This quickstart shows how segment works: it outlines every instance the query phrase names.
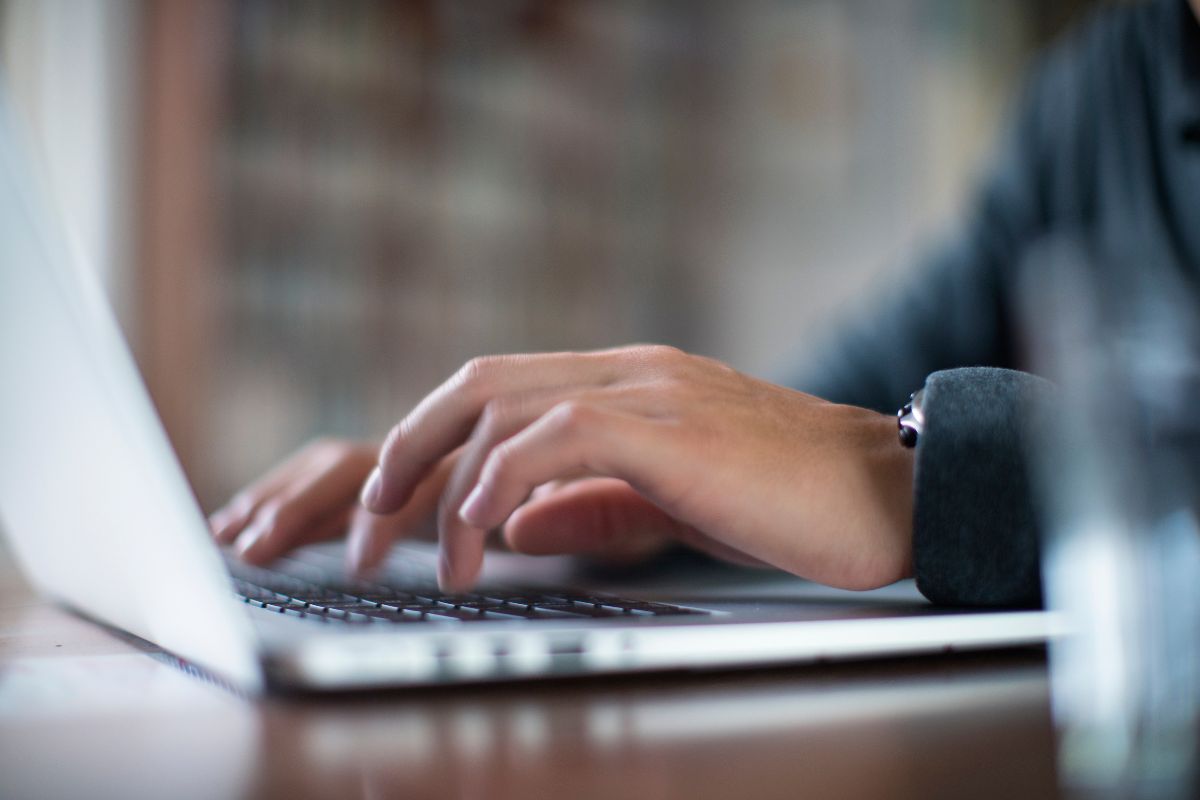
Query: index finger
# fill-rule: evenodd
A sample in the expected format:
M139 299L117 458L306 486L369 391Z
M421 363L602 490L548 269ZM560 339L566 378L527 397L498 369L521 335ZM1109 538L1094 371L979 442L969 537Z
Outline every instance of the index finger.
M366 482L361 499L367 510L379 514L393 513L403 507L422 477L447 454L467 440L487 403L496 398L510 393L578 386L605 385L617 377L610 350L585 353L556 353L481 357L473 359L429 395L390 431L380 452L379 463Z

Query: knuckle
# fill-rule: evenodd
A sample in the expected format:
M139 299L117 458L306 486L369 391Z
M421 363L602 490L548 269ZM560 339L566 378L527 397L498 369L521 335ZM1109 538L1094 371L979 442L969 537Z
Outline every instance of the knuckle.
M636 347L634 355L637 361L641 363L647 376L658 376L662 377L679 376L683 373L691 358L688 354L677 348L669 345L654 344Z
M503 442L496 446L489 455L484 469L481 474L481 480L489 484L497 483L500 477L510 472L517 456L515 449L509 442Z
M554 421L559 430L568 435L582 431L594 426L596 418L596 412L592 407L578 400L568 400L557 405L553 411Z
M381 452L389 452L400 446L405 439L407 439L410 433L410 425L409 418L405 417L390 429L384 440L383 446Z
M318 452L327 452L335 448L340 440L330 437L323 436L312 440L307 446L307 449Z
M362 448L347 440L337 439L329 440L327 447L337 461L341 461L353 458L362 453Z
M318 455L325 461L336 463L346 460L354 454L355 449L348 440L329 437L324 437L315 441L313 446Z
M499 357L493 356L478 356L467 361L456 373L452 380L452 384L460 391L477 392L484 392L497 368Z
M310 455L321 450L326 440L323 436L305 442L294 455Z
M390 428L383 440L381 447L381 452L386 452L395 447L398 442L402 439L403 434L399 423Z
M673 346L660 344L656 344L646 346L646 354L651 360L661 363L675 363L685 358L686 354L678 348Z
M481 414L478 428L481 435L485 438L490 439L498 435L507 428L510 422L518 412L518 405L514 400L507 398L493 398L486 403Z

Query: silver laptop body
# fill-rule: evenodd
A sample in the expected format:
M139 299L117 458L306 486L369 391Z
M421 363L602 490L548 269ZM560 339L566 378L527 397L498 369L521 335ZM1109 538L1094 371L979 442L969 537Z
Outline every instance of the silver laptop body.
M724 668L1038 644L1061 630L1061 621L1046 612L956 612L927 605L908 582L866 595L829 590L781 575L698 584L677 580L618 592L691 610L684 614L406 624L337 624L282 612L235 596L225 561L215 546L97 281L67 246L66 232L43 196L0 94L0 442L0 520L23 571L38 590L99 622L135 635L249 693L275 686L324 690L655 670ZM563 563L498 554L485 570L484 587L513 580L512 569L530 570L525 586L564 578ZM322 570L339 580L336 556L319 547L285 563L286 570L309 577ZM391 562L393 580L428 582L411 574L433 560L429 551L402 549ZM612 587L589 586L587 591L612 591Z

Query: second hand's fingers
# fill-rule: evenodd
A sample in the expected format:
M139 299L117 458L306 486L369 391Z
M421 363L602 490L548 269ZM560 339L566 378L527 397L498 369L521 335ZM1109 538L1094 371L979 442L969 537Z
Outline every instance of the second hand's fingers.
M305 539L311 528L321 525L326 519L348 511L353 506L362 475L370 461L370 453L332 447L324 450L305 466L306 474L295 476L293 482L261 504L237 540L237 550L244 559L262 563L283 553Z
M310 447L301 451L294 457L278 465L252 484L236 494L227 504L212 514L209 520L211 530L218 543L226 545L235 541L253 518L258 509L308 468L308 464L315 456L314 449Z
M473 360L426 398L390 432L379 454L379 464L364 488L362 500L367 509L377 513L392 513L402 507L421 478L436 461L468 439L487 403L497 397L558 388L598 386L615 379L614 367L608 353L564 353L487 357Z

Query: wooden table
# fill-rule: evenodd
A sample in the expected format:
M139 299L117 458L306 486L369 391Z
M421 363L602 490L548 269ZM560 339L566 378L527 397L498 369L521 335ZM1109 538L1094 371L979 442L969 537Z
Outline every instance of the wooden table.
M1036 798L1057 796L1045 656L1037 650L733 673L661 676L324 697L242 699L168 665L118 637L38 599L9 570L0 572L0 798L450 797L455 798L735 798Z

